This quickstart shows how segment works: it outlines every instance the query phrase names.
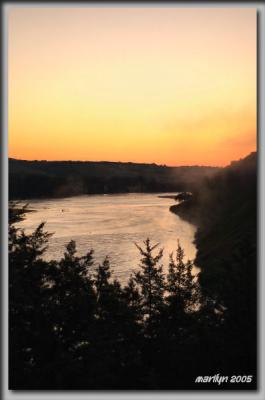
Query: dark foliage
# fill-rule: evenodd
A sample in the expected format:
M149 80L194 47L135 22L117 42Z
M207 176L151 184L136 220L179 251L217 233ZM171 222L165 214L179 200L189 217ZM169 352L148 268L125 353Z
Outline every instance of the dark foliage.
M203 188L181 204L189 203L192 215L199 214L201 219L197 238L199 253L196 263L202 270L198 278L192 274L193 262L184 260L184 252L179 243L175 254L170 255L167 270L160 264L163 250L148 239L141 246L137 245L141 256L138 272L131 276L125 288L112 277L110 262L107 257L98 267L94 265L92 250L82 257L77 256L74 241L68 243L62 260L44 261L43 254L47 247L50 234L46 233L42 223L30 236L16 226L16 222L24 218L27 208L14 203L10 205L9 217L9 389L38 390L44 389L127 390L155 390L256 389L256 256L255 215L256 208L253 176L245 167L245 180L241 179L242 166L233 165L222 174L207 182L208 194L204 199L208 212L200 212L202 206ZM195 384L196 376L217 375L253 375L253 383L221 384ZM212 208L219 198L218 210Z
M193 188L199 185L203 178L212 175L220 169L212 167L202 167L198 166L182 167L173 167L161 166L154 164L144 164L113 162L46 161L29 161L9 159L9 199L27 199L36 198L73 196L83 194L89 194L143 192L163 192L184 190Z
M196 239L198 250L195 262L201 269L199 280L203 295L214 299L222 309L224 318L222 338L217 356L220 360L220 365L224 363L227 373L243 374L250 369L256 376L257 364L257 154L252 152L249 156L230 165L205 182L188 200L172 207L171 211L175 212L183 218L197 224L198 228ZM224 353L226 357L226 365L222 360Z

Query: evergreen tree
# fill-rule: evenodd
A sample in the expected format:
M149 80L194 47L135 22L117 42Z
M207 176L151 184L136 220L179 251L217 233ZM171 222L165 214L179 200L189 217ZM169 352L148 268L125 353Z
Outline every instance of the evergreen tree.
M124 341L127 335L129 335L136 330L135 311L128 298L133 294L129 292L129 288L122 289L120 282L116 279L112 279L112 273L110 269L110 263L108 257L98 267L94 276L94 283L96 290L97 305L96 306L96 315L97 319L103 328L101 330L101 336L105 329L106 338L113 338L114 341Z
M149 237L144 243L144 248L143 248L136 244L142 256L140 267L140 270L134 274L134 280L139 288L141 297L140 299L142 311L142 317L147 328L147 334L153 336L155 327L159 324L164 307L164 299L163 299L165 288L165 281L163 272L163 266L159 263L163 255L163 249L160 249L156 255L153 255L153 251L157 248L159 244L151 245Z
M50 300L52 317L54 317L54 324L57 333L63 343L67 344L72 348L80 345L81 342L87 341L87 333L90 326L93 322L96 301L96 297L91 276L91 269L93 265L93 251L91 250L84 256L78 257L76 254L76 245L74 241L70 241L66 246L66 250L63 257L59 262L53 261L50 264Z
M32 234L27 234L15 224L24 218L27 211L27 206L21 206L17 203L12 203L9 209L9 355L10 369L9 380L11 387L25 389L30 386L35 387L34 373L41 367L42 361L47 353L47 343L52 341L52 335L49 323L45 317L46 281L48 267L48 263L41 258L46 249L50 234L44 231L44 223L39 225Z
M167 277L167 292L168 294L167 299L169 306L173 307L177 310L185 312L194 311L194 307L198 304L199 298L199 287L195 276L192 274L193 264L189 259L186 263L184 260L184 251L180 245L179 240L178 243L175 260L172 253L170 255L170 259L168 272Z
M114 388L118 386L126 388L131 387L135 387L130 372L133 365L138 365L139 361L138 341L139 339L139 330L133 307L129 304L128 299L129 293L127 289L123 289L118 280L112 278L112 273L109 260L110 259L106 258L97 268L94 275L94 283L96 290L97 305L96 306L96 333L94 366L98 373L94 380L94 384L98 389L103 388ZM98 380L102 373L104 376L104 383L100 378L100 384ZM136 366L134 371L137 371Z
M154 254L159 244L152 245L148 238L143 247L137 246L142 256L140 270L132 275L124 288L112 275L108 257L94 270L92 249L84 256L77 256L75 241L70 241L61 260L44 261L44 253L47 248L50 234L45 231L43 222L29 235L15 224L24 218L28 208L15 203L10 205L9 220L9 301L10 389L84 389L193 389L193 377L219 371L224 373L235 370L239 373L245 373L246 367L255 372L255 343L249 346L248 341L253 337L255 324L255 270L250 270L255 252L246 244L238 256L225 266L226 279L221 281L223 290L217 298L206 292L200 293L198 281L192 274L193 262L184 260L184 252L179 243L175 255L171 254L166 282L161 263L163 249ZM236 340L243 333L242 345ZM243 346L248 347L248 351L242 353ZM250 275L252 286L247 283Z
M133 275L131 275L127 283L127 284L124 288L124 295L129 308L134 317L134 320L138 323L136 324L141 324L142 318L141 296L139 289L136 283Z

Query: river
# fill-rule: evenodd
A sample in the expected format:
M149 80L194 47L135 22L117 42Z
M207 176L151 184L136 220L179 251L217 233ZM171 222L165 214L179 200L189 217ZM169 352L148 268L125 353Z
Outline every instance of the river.
M148 236L153 243L160 243L160 247L164 247L164 255L162 261L166 273L168 262L169 253L176 250L178 238L185 252L185 259L195 259L196 248L193 242L196 229L194 225L184 221L169 211L169 207L175 203L174 199L159 197L160 193L152 194L135 194L77 196L69 198L37 200L28 200L29 206L36 211L28 213L26 219L17 225L24 228L27 233L32 232L42 220L46 222L45 229L54 233L49 242L49 247L45 255L46 259L58 259L64 254L64 246L72 239L76 241L78 255L84 255L89 249L94 248L94 257L96 266L108 255L110 260L114 276L125 282L131 273L139 268L140 254L134 243L141 245Z

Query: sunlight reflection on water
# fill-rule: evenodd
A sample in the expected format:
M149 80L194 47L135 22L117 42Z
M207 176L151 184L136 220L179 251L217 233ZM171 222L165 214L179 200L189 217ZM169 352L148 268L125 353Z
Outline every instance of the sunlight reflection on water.
M40 222L45 221L46 231L55 233L50 239L46 259L58 259L63 255L65 246L71 239L76 240L78 255L83 255L92 248L95 250L94 256L96 265L103 260L105 256L109 256L113 272L122 282L126 281L132 271L137 270L140 260L139 252L134 243L141 244L148 236L153 243L159 243L164 249L163 263L167 266L169 254L177 248L177 238L185 251L186 259L195 259L196 249L193 241L196 228L195 226L182 220L177 216L169 211L169 207L176 202L169 198L160 198L158 194L123 194L119 195L95 195L58 199L36 200L28 201L30 207L37 211L27 214L27 218L17 225L24 228L27 232L31 232Z

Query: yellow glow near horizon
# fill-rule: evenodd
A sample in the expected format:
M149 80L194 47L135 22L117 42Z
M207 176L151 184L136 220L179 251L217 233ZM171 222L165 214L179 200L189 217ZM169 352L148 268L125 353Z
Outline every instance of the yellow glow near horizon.
M194 8L125 6L121 7L26 7L10 6L8 16L8 88L9 156L22 159L122 161L142 162L172 165L196 164L205 165L226 165L232 160L240 158L256 149L256 10L251 8Z

